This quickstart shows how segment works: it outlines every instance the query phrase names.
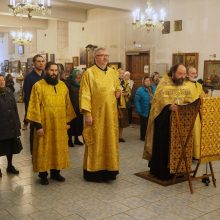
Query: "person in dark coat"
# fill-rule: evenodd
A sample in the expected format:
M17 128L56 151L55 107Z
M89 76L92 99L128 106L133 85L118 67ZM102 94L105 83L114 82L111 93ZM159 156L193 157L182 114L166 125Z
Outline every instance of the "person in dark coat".
M33 57L33 70L25 77L23 87L24 95L25 113L24 124L22 129L25 130L27 129L27 125L28 123L26 119L27 109L28 109L28 105L30 98L31 92L33 85L44 77L45 60L44 59L42 55L38 54ZM33 124L30 124L30 151L32 154L33 142L34 128Z
M19 174L19 171L15 169L15 168L12 163L13 154L19 154L22 149L22 148L21 144L18 144L18 137L21 135L20 130L20 122L18 114L17 107L14 96L10 89L6 87L5 86L5 81L4 76L0 74L0 116L1 114L0 121L0 156L4 156L6 155L8 163L7 170L6 168L7 173L15 174ZM0 169L0 178L2 175L2 173Z
M68 131L69 140L68 141L69 146L72 147L75 145L83 145L83 143L77 137L82 135L83 127L83 116L80 112L79 105L79 93L81 76L82 76L80 71L75 69L73 69L70 75L65 82L69 90L69 93L72 104L77 117L70 122L70 128ZM74 145L72 141L72 140L72 136L74 136Z
M13 94L15 91L13 78L11 74L7 74L6 78L5 79L5 86L9 88L12 92Z

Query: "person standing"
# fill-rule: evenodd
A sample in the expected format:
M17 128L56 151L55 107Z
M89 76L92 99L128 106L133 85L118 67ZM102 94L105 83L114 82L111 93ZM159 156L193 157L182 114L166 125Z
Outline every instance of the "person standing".
M126 105L128 113L128 120L129 124L132 124L132 113L134 105L134 98L135 94L134 81L130 79L130 75L132 74L128 71L126 71L125 74L125 79L128 83L130 88L130 92L131 94Z
M149 77L147 76L145 76L143 80L143 86L139 87L136 92L135 97L135 104L136 112L139 114L140 118L140 140L145 141L146 132L147 128L148 118L150 112L150 108L152 99L155 92L155 87L151 85L151 81Z
M12 76L9 72L9 75L8 73L5 79L5 86L9 88L12 92L13 94L15 92L14 83L14 81Z
M187 79L186 84L189 88L192 94L193 100L194 101L197 99L203 97L201 96L205 96L202 86L199 82L195 81L198 76L196 68L189 66L187 69ZM193 134L193 158L198 159L200 158L200 142L201 126L200 115L198 114L196 118L192 134Z
M84 165L83 167L85 180L99 182L115 180L119 170L118 136L118 123L117 100L121 94L117 71L107 66L109 60L109 54L105 48L97 48L94 52L95 65L89 68L84 73L80 85L80 109L84 116L85 120L83 135L85 142Z
M25 111L24 122L22 129L25 130L27 129L28 121L27 123L26 117L28 106L30 98L31 92L33 85L44 77L44 71L43 73L45 66L45 61L43 57L39 54L38 54L33 57L33 65L34 67L32 71L25 77L23 86L24 96ZM34 128L32 124L30 124L30 151L32 154L33 142Z
M123 69L119 69L119 79L122 93L121 94L120 104L119 106L121 113L121 117L119 117L119 142L125 142L125 139L122 137L123 133L123 129L129 126L128 114L127 105L127 104L129 101L130 95L131 97L131 92L130 88L129 83L126 79L125 81L125 72Z
M51 179L52 179L62 182L66 181L64 177L60 175L60 170L69 167L69 158L68 139L67 130L69 127L68 123L75 117L75 115L69 96L68 90L66 86L62 81L58 80L58 73L57 64L52 62L48 62L45 68L46 74L44 78L36 83L32 88L30 100L28 106L27 119L33 123L35 129L34 136L32 159L34 172L39 172L40 182L43 186L50 184L47 178L49 169Z
M19 138L20 134L21 136L20 129L21 128L17 107L14 96L12 92L9 88L5 87L5 81L4 76L0 74L0 116L1 114L0 121L0 156L6 156L7 158L8 165L6 171L11 174L19 174L19 171L13 166L12 162L13 154L18 154L22 150L22 146L19 143L20 139ZM0 168L0 177L2 177L2 173Z
M160 180L166 180L170 178L170 172L168 166L169 151L170 135L170 116L172 111L177 111L178 107L177 104L181 104L188 103L192 102L192 95L190 90L185 82L186 74L186 67L182 64L177 64L172 66L168 74L164 75L156 89L155 94L152 100L151 108L148 123L144 149L143 158L149 160L150 173Z
M151 79L152 81L152 85L156 87L157 87L158 83L159 85L160 80L159 76L159 72L154 72Z
M83 116L80 112L79 105L79 97L80 81L82 76L80 71L75 69L73 69L72 72L65 82L69 90L70 99L77 117L70 122L70 128L68 131L68 136L69 138L68 143L70 147L74 147L74 144L76 145L83 145L83 143L79 140L78 136L80 136L82 135L83 127ZM73 145L72 139L72 136L74 136L74 143Z

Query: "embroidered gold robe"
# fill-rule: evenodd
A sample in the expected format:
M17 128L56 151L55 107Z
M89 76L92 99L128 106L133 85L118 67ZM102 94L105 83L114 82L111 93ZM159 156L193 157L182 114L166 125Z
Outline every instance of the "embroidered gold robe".
M29 121L36 122L41 124L44 130L44 136L41 137L37 135L36 130L34 132L34 138L32 158L33 158L33 168L34 172L42 172L47 171L51 169L55 169L60 170L69 166L69 155L68 144L67 127L67 123L71 121L76 116L71 103L68 90L65 84L60 80L56 86L50 85L43 79L42 79L33 86L27 112L27 118Z
M116 90L120 90L120 87L118 78L118 74L113 68L108 68L106 72L101 70L95 65L85 71L83 75L80 86L80 108L83 113L92 116L93 120L92 126L84 125L83 135L85 142L84 166L84 170L91 171L91 172L104 170L111 171L119 171L118 139L118 122L117 101L115 95Z
M201 158L200 157L200 141L201 127L201 123L199 113L196 118L193 130L193 157L197 159ZM196 82L187 81L186 84L187 86L190 90L192 94L192 97L193 101L194 101L199 98L203 98L201 97L206 95L205 94L203 90L202 85L200 83Z
M166 74L165 74L158 85L153 98L151 106L151 109L148 122L147 131L144 149L143 158L149 160L151 159L152 153L153 142L154 128L154 122L155 118L159 115L165 106L175 103L176 104L180 104L189 103L193 101L193 97L192 97L190 89L189 89L184 81L183 85L178 86L174 85L174 84L171 78Z

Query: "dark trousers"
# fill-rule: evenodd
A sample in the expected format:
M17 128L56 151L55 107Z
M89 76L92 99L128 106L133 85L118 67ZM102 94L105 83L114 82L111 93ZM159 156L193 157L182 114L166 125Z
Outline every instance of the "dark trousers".
M27 126L28 125L28 121L26 120L27 112L28 105L26 103L25 105L25 113L23 123Z
M129 124L132 124L132 107L130 107L126 110L128 110L128 120Z
M52 169L50 171L50 175L55 176L60 174L60 170ZM39 172L39 175L37 175L41 178L46 178L48 176L48 172L46 171L44 172Z
M144 117L140 115L140 138L141 140L145 140L146 133L148 120L148 117Z

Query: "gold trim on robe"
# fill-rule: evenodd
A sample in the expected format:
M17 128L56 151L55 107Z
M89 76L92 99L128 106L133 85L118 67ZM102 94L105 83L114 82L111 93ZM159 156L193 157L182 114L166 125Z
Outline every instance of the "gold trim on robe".
M108 68L107 71L103 71L95 65L88 69L87 69L82 78L80 88L80 108L82 113L85 114L91 113L93 120L92 126L84 125L83 135L85 142L84 169L88 171L101 171L99 170L117 171L119 170L118 139L118 122L117 101L115 96L115 92L120 89L118 77L118 73L112 68Z
M157 87L152 101L150 113L148 123L146 137L143 156L144 159L150 160L152 155L153 138L154 132L154 122L155 118L159 115L165 106L170 105L174 103L176 104L180 104L189 103L193 101L191 93L189 88L187 87L185 82L181 85L177 86L173 83L172 79L166 74L165 74Z
M48 84L43 78L33 86L27 112L27 118L29 121L36 122L41 124L44 130L44 136L41 137L37 135L35 130L32 156L33 162L33 168L34 172L42 172L47 171L51 169L55 169L60 170L69 167L70 162L69 161L68 137L67 134L67 123L76 117L76 115L74 111L69 97L69 93L67 88L65 84L60 80L57 85L53 86Z

